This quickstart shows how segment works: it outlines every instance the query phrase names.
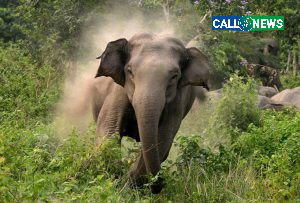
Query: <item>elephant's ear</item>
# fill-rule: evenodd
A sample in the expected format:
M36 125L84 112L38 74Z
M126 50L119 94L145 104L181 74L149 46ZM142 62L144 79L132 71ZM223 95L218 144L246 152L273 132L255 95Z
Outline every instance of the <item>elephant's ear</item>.
M209 90L208 86L209 74L209 65L208 59L201 51L194 47L186 49L188 58L183 68L182 69L182 75L179 81L178 87L180 88L189 85L198 86L202 86L207 89Z
M98 59L101 58L100 66L99 67L97 73L95 77L105 76L110 77L117 83L121 85L122 86L124 86L125 80L124 67L127 61L128 57L128 42L126 39L122 38L115 41L109 42L105 50L100 57L96 58Z

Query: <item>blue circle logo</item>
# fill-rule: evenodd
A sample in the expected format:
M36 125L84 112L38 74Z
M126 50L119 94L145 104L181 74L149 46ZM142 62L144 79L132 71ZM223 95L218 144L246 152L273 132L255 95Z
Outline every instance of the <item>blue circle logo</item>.
M250 31L253 27L253 19L251 17L247 16L242 16L238 22L238 24L241 30L244 31Z

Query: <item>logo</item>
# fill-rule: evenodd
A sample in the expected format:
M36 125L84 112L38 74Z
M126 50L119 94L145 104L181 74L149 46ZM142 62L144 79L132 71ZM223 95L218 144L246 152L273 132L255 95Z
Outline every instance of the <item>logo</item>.
M271 30L284 30L284 16L212 16L212 30L222 30L243 31L252 31Z

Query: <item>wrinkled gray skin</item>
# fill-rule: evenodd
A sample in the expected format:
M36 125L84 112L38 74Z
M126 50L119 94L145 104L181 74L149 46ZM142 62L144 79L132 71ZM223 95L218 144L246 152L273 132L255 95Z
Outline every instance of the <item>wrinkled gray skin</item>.
M195 86L202 86L208 89L207 84L209 75L208 60L197 48L185 48L182 42L176 38L168 37L161 37L146 33L142 33L134 36L128 41L125 39L121 39L108 43L104 53L100 56L101 62L96 76L98 81L99 87L94 89L102 93L98 97L94 99L94 118L97 118L97 129L98 141L103 136L108 136L118 132L121 136L129 136L141 142L142 149L138 159L129 172L129 179L131 184L138 185L144 183L144 175L155 175L159 172L161 164L168 156L174 137L178 130L182 120L190 109L195 98ZM163 186L158 182L151 186L152 193L159 193Z

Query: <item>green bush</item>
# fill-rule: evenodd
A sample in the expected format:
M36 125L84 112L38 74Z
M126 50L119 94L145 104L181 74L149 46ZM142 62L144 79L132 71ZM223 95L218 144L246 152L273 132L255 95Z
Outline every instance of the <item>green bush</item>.
M228 83L224 86L221 99L217 107L215 114L212 118L208 132L209 134L213 134L220 137L230 138L232 143L240 133L247 130L248 126L251 124L255 125L259 125L260 121L260 114L259 110L257 106L257 98L256 85L253 79L244 80L246 79L235 74L230 79Z
M0 117L1 122L5 122L10 123L16 127L18 126L22 127L29 123L28 121L38 118L41 121L45 119L49 114L58 98L61 91L60 82L62 79L62 74L58 72L52 67L46 65L40 66L34 62L32 58L28 55L17 45L8 45L0 44L1 53L0 54L0 104L1 108Z
M300 85L300 74L296 75L298 76L284 75L283 76L282 74L281 79L283 86L285 89L290 88L290 89L292 88L299 87Z
M94 141L94 127L84 137L80 137L75 131L71 133L68 139L61 141L55 138L51 129L46 126L41 126L34 130L19 130L4 126L1 126L0 139L0 193L1 199L7 202L17 201L18 202L26 201L30 202L35 201L67 200L78 201L92 198L95 200L109 201L120 197L115 194L117 190L114 180L127 172L129 166L125 163L121 162L121 150L115 138L105 140L99 148L95 148Z
M79 135L74 130L66 140L57 139L51 126L39 125L32 129L15 129L11 126L1 125L0 138L0 195L5 202L18 201L58 201L69 202L73 201L110 202L119 202L125 200L129 202L225 202L245 202L254 201L259 202L285 200L293 201L297 198L299 187L299 128L300 116L299 112L287 110L283 112L268 111L262 114L263 122L259 126L251 125L231 146L220 146L217 152L211 150L203 144L203 137L198 135L181 135L177 138L175 143L178 150L175 161L169 160L164 163L162 173L166 180L166 185L161 194L155 196L151 194L148 188L142 189L133 189L124 187L130 165L136 159L136 153L132 153L132 148L136 151L136 147L128 138L126 146L119 147L118 140L114 138L108 139L97 149L94 144L95 140L94 135L95 125L84 135Z
M178 150L176 162L172 164L176 169L173 175L168 174L167 178L174 181L175 177L180 179L184 177L181 181L185 183L185 187L191 195L184 198L188 199L192 196L200 202L217 201L236 201L232 194L239 196L239 201L256 201L260 202L269 201L293 201L299 199L300 195L300 153L299 149L300 145L300 112L294 109L285 109L280 112L270 110L259 113L261 120L259 125L255 125L250 122L247 129L242 131L238 130L238 135L231 144L226 146L220 145L217 151L209 149L203 143L203 137L198 135L187 135L178 137L175 144ZM179 183L171 189L179 191L184 190ZM193 184L201 184L197 190ZM195 191L203 191L197 196ZM172 170L171 166L168 170ZM231 185L226 185L230 182Z
M268 111L264 112L261 127L251 125L248 131L244 133L239 137L234 145L233 149L243 157L252 161L255 169L263 174L264 184L270 188L272 193L276 196L276 199L284 200L285 199L292 199L300 195L300 153L299 149L300 145L300 112L291 109L287 109L281 112Z

